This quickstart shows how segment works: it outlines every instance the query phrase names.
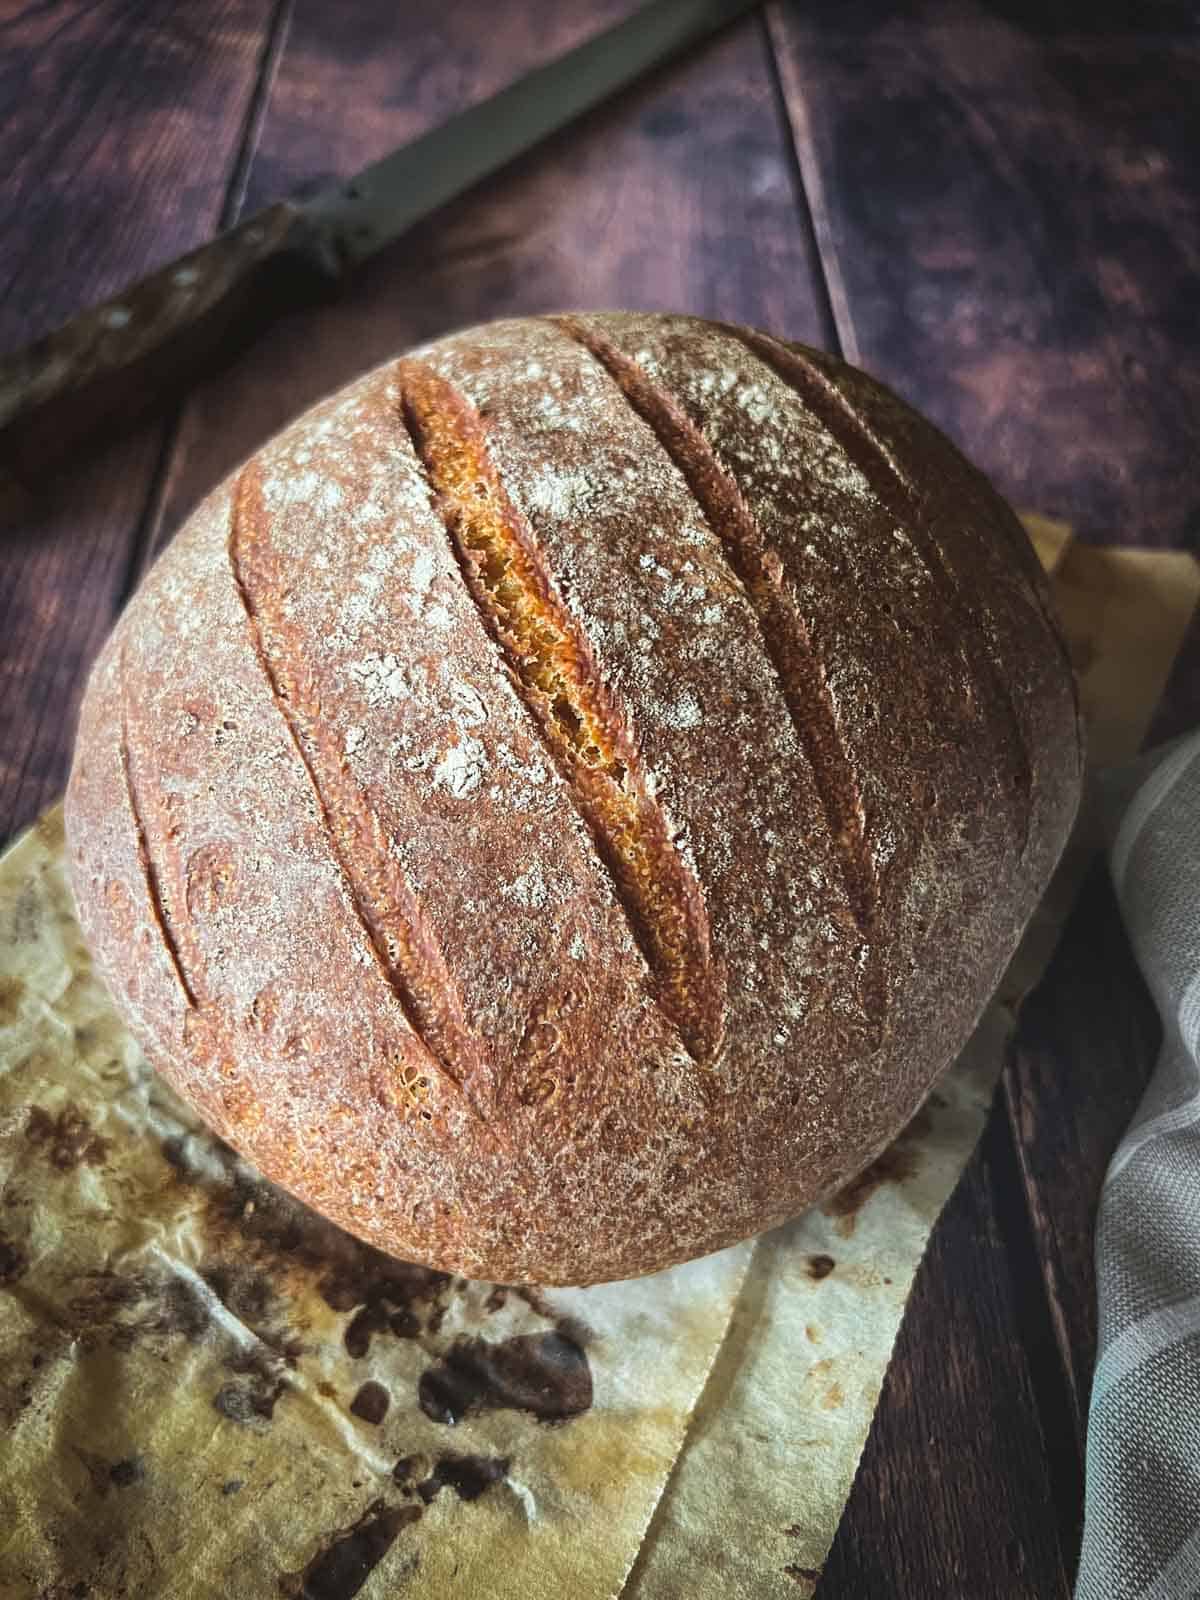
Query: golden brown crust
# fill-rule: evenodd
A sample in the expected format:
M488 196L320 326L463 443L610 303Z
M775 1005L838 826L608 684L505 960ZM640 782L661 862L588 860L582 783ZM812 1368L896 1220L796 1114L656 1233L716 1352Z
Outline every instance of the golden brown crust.
M614 314L491 324L441 341L361 380L301 418L201 507L137 594L92 674L66 811L82 923L118 1003L158 1065L233 1145L319 1210L392 1253L503 1281L581 1282L645 1272L736 1240L793 1213L847 1179L900 1127L973 1026L1059 854L1079 796L1079 748L1073 688L1039 574L1011 513L945 439L862 373L768 336L682 317Z

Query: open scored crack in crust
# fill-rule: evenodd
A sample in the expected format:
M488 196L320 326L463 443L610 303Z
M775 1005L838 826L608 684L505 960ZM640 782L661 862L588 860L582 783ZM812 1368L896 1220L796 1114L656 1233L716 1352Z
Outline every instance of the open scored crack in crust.
M660 1002L694 1060L707 1065L719 1047L723 1020L723 985L711 958L709 929L700 884L673 847L668 825L651 792L633 731L600 673L585 636L568 611L490 461L479 420L445 380L427 366L407 360L399 368L404 417L443 514L461 568L485 622L501 644L549 752L571 786L628 915L634 937L646 956Z

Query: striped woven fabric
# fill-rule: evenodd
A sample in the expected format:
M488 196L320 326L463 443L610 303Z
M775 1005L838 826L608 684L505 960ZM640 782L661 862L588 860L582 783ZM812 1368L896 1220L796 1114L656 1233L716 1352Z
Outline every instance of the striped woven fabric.
M1194 734L1145 761L1140 781L1118 818L1110 860L1117 894L1137 957L1163 1018L1164 1041L1154 1077L1108 1171L1097 1226L1096 1253L1099 1293L1099 1352L1089 1416L1085 1529L1076 1600L1174 1600L1200 1594L1200 962L1200 734Z

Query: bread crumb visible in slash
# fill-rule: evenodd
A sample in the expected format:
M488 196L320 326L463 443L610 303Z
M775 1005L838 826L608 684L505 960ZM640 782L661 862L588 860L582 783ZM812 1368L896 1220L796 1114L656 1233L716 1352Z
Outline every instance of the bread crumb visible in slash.
M586 959L586 945L580 932L576 931L569 947L569 953L575 960L580 961Z
M344 749L347 756L353 755L361 744L365 733L361 726L355 725L346 730Z

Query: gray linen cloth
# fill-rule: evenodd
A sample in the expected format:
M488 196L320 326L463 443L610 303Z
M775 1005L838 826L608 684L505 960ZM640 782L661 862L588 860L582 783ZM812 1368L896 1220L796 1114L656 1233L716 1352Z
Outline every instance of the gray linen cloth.
M1138 764L1136 786L1117 807L1109 861L1119 902L1137 958L1162 1016L1165 1038L1153 1078L1109 1168L1101 1198L1096 1239L1100 1340L1088 1424L1084 1537L1076 1600L1167 1600L1200 1595L1200 936L1200 734L1193 734Z

